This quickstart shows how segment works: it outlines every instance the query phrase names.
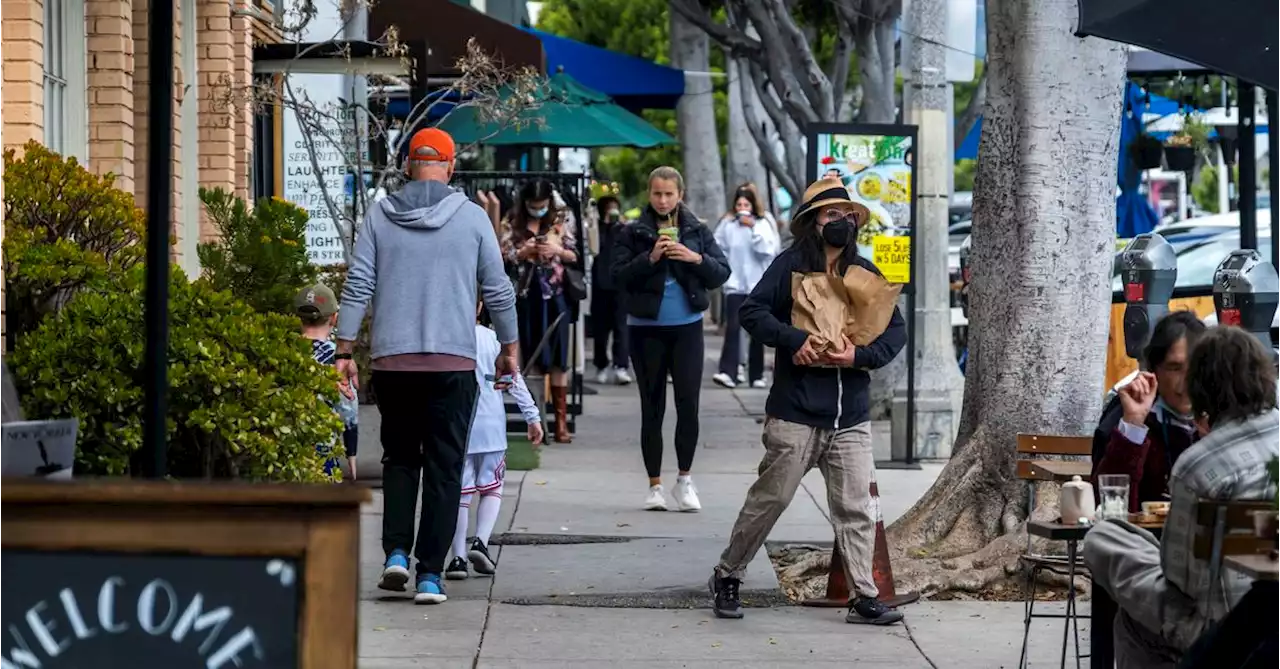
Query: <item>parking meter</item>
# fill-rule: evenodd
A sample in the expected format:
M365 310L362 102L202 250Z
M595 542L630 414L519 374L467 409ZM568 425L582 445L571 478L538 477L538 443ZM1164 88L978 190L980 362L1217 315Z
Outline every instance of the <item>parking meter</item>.
M1214 273L1213 288L1214 305L1219 325L1235 325L1257 336L1268 349L1272 348L1270 329L1277 309L1279 282L1276 269L1254 249L1240 249L1231 252L1219 265Z
M1126 353L1132 358L1141 360L1144 350L1151 338L1156 322L1169 311L1168 302L1172 296L1177 274L1176 255L1171 245L1160 234L1148 233L1135 237L1126 247L1119 258L1119 272L1127 305L1123 319L1124 336Z
M968 290L971 280L971 269L969 266L969 258L971 250L971 236L966 236L960 246L958 251L961 285L959 300L964 317L968 320L969 300Z

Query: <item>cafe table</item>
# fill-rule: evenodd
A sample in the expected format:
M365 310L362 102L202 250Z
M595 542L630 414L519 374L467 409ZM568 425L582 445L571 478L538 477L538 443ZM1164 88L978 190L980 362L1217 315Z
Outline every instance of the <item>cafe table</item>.
M1280 564L1276 558L1263 554L1252 554L1248 555L1230 555L1223 558L1224 565L1228 568L1242 573L1255 580L1264 581L1277 581Z

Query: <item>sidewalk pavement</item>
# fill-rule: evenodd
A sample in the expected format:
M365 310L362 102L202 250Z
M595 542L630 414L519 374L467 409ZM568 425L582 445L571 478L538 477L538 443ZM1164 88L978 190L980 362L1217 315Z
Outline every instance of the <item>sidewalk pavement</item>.
M360 667L366 669L413 667L688 667L764 667L802 660L808 664L886 667L984 668L1017 666L1022 630L1022 604L948 601L918 603L903 608L907 625L884 628L845 624L842 611L789 606L763 550L750 565L743 591L748 615L738 622L714 618L705 584L724 544L762 453L759 424L766 390L725 390L709 383L720 339L709 336L701 406L701 439L693 473L704 509L698 514L644 512L639 506L648 487L638 446L639 416L635 387L603 387L588 400L573 444L545 447L540 470L508 473L503 509L492 549L500 563L497 577L447 583L449 602L440 606L414 606L407 595L393 595L374 588L383 558L380 546L381 491L362 515ZM832 539L822 478L815 470L769 537L770 542L828 543ZM886 524L902 513L932 484L942 465L928 463L920 470L879 470L878 478ZM1061 621L1040 621L1032 626L1032 665L1057 664L1063 638ZM668 406L665 475L674 484L673 407ZM876 426L876 439L888 440L887 424ZM1080 644L1087 648L1087 629L1081 629ZM1062 609L1060 604L1045 604L1045 612Z

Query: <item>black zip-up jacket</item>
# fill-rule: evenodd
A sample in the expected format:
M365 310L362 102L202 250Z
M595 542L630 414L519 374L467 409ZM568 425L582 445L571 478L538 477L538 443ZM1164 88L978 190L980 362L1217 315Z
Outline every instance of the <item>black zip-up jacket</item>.
M714 240L712 231L700 222L683 204L678 210L679 242L702 256L702 262L694 264L663 258L656 263L650 262L649 255L657 241L657 213L648 206L637 221L619 230L615 241L611 268L615 288L625 293L628 313L638 318L656 318L663 298L666 278L670 273L684 290L694 311L705 311L710 305L708 291L721 286L729 277L730 269L723 253Z
M615 252L616 240L622 229L629 224L623 222L611 223L602 219L598 224L599 240L599 252L592 265L592 287L598 290L611 292L617 290L612 274L612 263Z
M773 382L766 404L766 414L780 419L817 428L844 429L869 420L869 370L880 368L889 363L905 346L907 334L905 321L896 306L885 331L871 345L857 347L852 368L795 366L792 355L803 346L808 336L806 332L793 326L791 320L792 305L791 278L793 273L806 271L799 250L793 246L782 252L766 270L760 281L745 301L739 312L742 325L753 338L777 350ZM880 273L871 262L858 256L855 263L873 272Z

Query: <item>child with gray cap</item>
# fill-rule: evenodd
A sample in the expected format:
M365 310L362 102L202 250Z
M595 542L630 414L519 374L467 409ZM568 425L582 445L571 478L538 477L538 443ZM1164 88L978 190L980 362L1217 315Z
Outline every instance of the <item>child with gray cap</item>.
M337 321L338 301L332 290L324 285L318 283L301 289L294 300L295 310L301 322L301 335L311 341L313 357L319 363L330 366L335 366L336 346L332 339L332 331ZM343 444L347 459L351 480L357 480L356 458L358 447L358 418L359 404L355 389L345 377L339 383L340 394L338 404L334 408L343 422ZM339 462L332 456L325 461L325 474L331 474ZM331 445L321 445L317 447L322 453L331 450Z

